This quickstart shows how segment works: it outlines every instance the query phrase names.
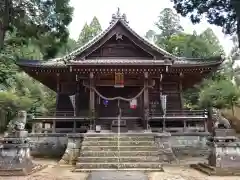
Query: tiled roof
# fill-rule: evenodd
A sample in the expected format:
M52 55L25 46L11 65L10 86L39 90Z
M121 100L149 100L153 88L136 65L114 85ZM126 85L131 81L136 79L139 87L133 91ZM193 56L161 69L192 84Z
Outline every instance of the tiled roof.
M59 59L54 59L46 61L36 60L21 60L15 64L22 66L35 67L67 67L66 63L63 61Z
M78 61L70 61L68 65L172 65L172 62L168 60L169 61L163 60L146 60L140 59L86 59L88 60Z

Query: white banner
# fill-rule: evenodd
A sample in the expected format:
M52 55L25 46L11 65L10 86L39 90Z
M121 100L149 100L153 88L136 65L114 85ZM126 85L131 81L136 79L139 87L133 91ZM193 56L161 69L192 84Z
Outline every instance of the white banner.
M160 95L161 105L165 116L166 112L166 107L167 99L167 95Z
M75 94L68 97L70 97L70 100L72 104L74 111L74 115L75 117L75 112L76 106L75 101L76 95Z
M136 109L137 105L137 99L132 99L130 102L130 108L132 109Z

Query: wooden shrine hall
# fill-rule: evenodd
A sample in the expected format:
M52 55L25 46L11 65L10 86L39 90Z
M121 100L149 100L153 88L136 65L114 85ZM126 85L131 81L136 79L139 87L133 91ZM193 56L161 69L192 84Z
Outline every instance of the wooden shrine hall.
M206 124L207 118L206 111L192 111L184 109L182 93L184 89L189 88L217 69L222 61L222 57L212 57L208 59L192 59L175 56L158 47L136 33L129 25L126 19L126 15L119 12L113 15L109 27L103 31L83 46L77 49L61 58L51 59L47 61L37 60L28 60L24 59L18 62L18 65L29 75L57 93L56 104L56 112L45 114L40 114L36 113L34 117L34 122L52 123L52 127L47 130L53 132L79 132L83 126L89 129L95 129L97 125L103 129L110 130L119 125L126 131L130 130L161 129L169 131L207 131Z

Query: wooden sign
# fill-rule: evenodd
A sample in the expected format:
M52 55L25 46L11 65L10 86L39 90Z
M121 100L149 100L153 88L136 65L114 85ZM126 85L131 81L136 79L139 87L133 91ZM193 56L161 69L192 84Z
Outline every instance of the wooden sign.
M124 74L122 73L115 73L115 83L114 87L121 88L125 87L124 86Z

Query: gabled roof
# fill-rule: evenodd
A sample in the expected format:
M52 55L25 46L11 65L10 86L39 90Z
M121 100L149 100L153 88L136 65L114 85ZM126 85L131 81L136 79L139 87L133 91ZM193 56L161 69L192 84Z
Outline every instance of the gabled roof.
M107 33L113 29L117 24L117 23L121 23L124 27L136 37L143 43L153 49L162 54L166 57L170 59L176 60L179 58L175 56L161 48L157 46L153 43L151 42L147 39L141 36L137 33L129 26L125 16L124 13L122 16L119 14L115 15L113 15L113 17L109 27L96 36L84 45L80 47L68 54L61 58L64 60L67 60L74 59L75 56L81 53L89 48L104 37Z
M171 60L171 64L174 66L195 66L193 65L199 66L217 65L222 63L223 59L222 57L214 57L209 59L199 58L192 58L178 57L170 53L159 47L145 38L136 33L128 24L125 14L121 15L118 10L117 14L113 14L109 27L96 36L84 45L76 49L70 53L62 57L48 60L49 61L36 61L30 60L28 61L24 60L16 63L21 66L38 67L55 67L59 68L62 67L66 67L69 65L109 65L113 64L118 65L145 65L149 64L154 65L160 65L162 64L169 65L169 62L166 64L165 59ZM165 57L166 58L160 59L145 60L135 59L124 59L126 60L120 59L91 59L93 60L85 59L75 60L75 57L84 52L90 48L99 41L107 35L119 22L123 26L134 36L142 43Z

